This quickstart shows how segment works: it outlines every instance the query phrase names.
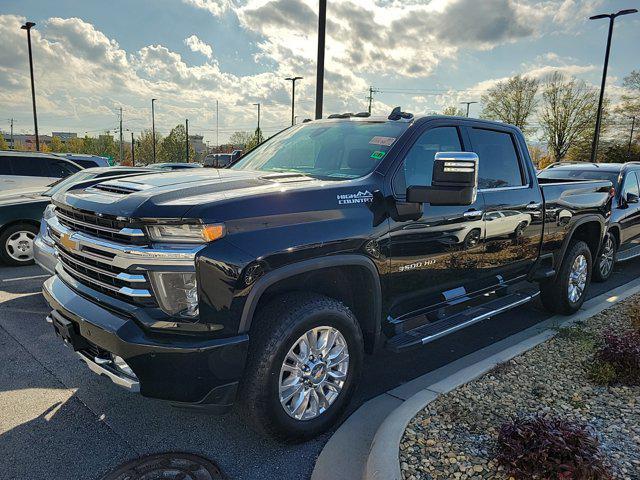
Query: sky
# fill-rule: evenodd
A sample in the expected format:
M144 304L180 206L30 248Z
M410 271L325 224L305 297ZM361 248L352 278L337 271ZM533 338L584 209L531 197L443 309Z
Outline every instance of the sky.
M261 103L261 125L267 136L290 124L291 83L283 79L290 76L303 76L296 89L296 114L299 120L314 117L318 0L1 0L0 7L0 130L7 131L12 117L16 133L33 133L26 33L19 27L27 20L35 22L32 41L40 134L66 130L90 136L118 128L118 109L123 108L123 125L126 137L151 127L151 98L156 98L156 129L164 134L188 117L190 133L204 134L206 142L216 144L216 100L219 104L219 143L223 143L233 131L256 129L256 103ZM588 21L590 15L640 7L640 0L328 0L324 114L365 111L369 86L375 87L373 114L387 114L396 104L413 113L434 112L463 101L479 101L483 92L499 81L518 73L542 79L555 69L599 86L608 26L607 20ZM640 13L619 18L616 23L606 91L614 103L624 91L621 80L634 69L640 70ZM481 105L471 105L471 116L479 116Z

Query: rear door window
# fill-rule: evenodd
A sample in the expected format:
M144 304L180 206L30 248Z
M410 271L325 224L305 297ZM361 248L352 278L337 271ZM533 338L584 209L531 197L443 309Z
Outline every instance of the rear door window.
M69 163L62 160L50 160L49 163L50 176L57 178L64 178L70 175L79 171L79 168Z
M13 176L14 175L33 177L49 177L46 166L47 158L27 157L12 157L10 161L12 165Z
M517 187L525 185L524 176L511 133L477 128L469 128L473 151L479 156L479 189L490 189L510 187Z

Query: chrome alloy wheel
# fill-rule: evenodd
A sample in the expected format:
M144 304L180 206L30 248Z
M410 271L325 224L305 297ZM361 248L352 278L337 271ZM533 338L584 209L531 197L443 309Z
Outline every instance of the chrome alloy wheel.
M33 247L33 243L36 235L30 231L25 230L23 231L17 231L8 237L5 243L5 249L8 255L13 259L20 262L25 262L33 260L34 256Z
M569 300L573 303L577 303L584 291L587 283L588 263L586 257L583 255L579 255L575 259L571 267L569 278L568 291Z
M309 330L298 339L286 355L280 371L279 380L279 398L282 406L288 415L298 420L309 420L315 418L325 412L338 397L344 386L347 376L349 364L349 356L347 343L344 337L337 329L327 326L320 326Z
M614 241L610 233L606 238L600 257L599 266L601 276L605 278L608 276L614 264Z

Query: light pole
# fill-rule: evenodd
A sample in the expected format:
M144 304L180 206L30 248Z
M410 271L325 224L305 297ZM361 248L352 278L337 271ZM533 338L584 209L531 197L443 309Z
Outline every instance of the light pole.
M131 132L131 150L132 166L135 167L135 143L134 134L135 133Z
M152 119L152 141L153 163L156 163L156 147L155 126L155 120L154 103L157 99L153 98L151 101Z
M291 116L292 126L295 125L295 117L294 113L295 109L295 91L296 81L299 80L303 79L303 77L297 76L293 77L289 77L284 79L291 82L292 80L292 101Z
M36 147L36 151L40 151L39 137L37 120L36 101L35 95L34 76L33 67L32 52L30 32L31 28L36 25L34 22L27 22L20 28L27 31L29 63L31 83L32 99L34 122L35 135Z
M219 103L217 99L216 102L216 153L219 153Z
M472 101L468 102L459 102L462 104L466 104L466 117L469 117L469 113L470 107L471 104L475 104L479 102L476 101Z
M613 30L615 18L619 16L637 13L638 9L624 9L626 10L621 10L616 13L595 15L590 17L590 20L609 18L609 27L606 48L602 79L598 105L594 135L591 154L591 162L596 162L597 151L599 139L603 102L607 73Z
M256 139L256 143L258 146L261 142L260 141L260 122L261 104L259 103L255 103L254 106L257 106L257 122Z
M323 92L324 72L325 50L326 26L326 20L327 0L319 0L318 42L317 63L316 97L316 108L315 119L322 119L323 105Z
M189 163L189 138L188 123L188 119L186 119L185 122L185 130L186 150L186 163Z
M631 116L632 122L630 136L628 146L628 152L629 158L631 155L631 148L633 139L635 124L636 116Z

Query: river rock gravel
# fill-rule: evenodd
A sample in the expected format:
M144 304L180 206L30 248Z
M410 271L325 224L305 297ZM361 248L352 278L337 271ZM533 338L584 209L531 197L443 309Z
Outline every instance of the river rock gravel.
M559 330L556 336L522 355L498 366L480 378L460 387L429 404L410 421L401 440L399 455L402 475L404 480L433 479L511 479L495 461L495 453L498 431L502 423L517 416L542 413L591 425L597 434L606 461L615 479L640 480L640 387L616 385L607 387L593 384L586 373L602 335L608 332L622 332L640 326L640 294L608 309L582 323Z

